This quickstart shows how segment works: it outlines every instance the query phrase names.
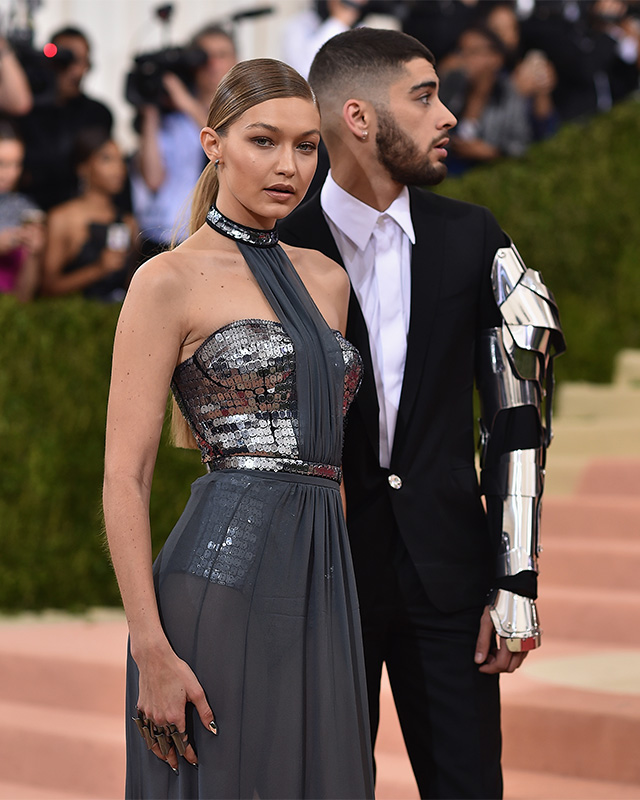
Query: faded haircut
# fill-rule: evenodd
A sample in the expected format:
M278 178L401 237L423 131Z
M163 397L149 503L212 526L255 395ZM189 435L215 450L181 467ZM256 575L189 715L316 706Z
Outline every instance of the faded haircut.
M424 58L435 67L435 59L430 50L415 38L399 31L361 27L336 35L325 43L317 53L310 68L309 81L320 102L342 102L360 92L364 92L362 99L372 99L387 88L392 81L397 78L406 63L417 58Z

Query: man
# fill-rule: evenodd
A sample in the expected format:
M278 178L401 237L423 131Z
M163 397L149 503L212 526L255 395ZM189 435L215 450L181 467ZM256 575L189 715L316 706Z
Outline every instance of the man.
M543 384L550 375L550 346L563 347L555 307L538 273L527 270L488 210L412 188L443 180L448 133L457 121L438 98L438 78L431 53L414 38L399 32L360 28L338 35L321 47L310 70L310 81L318 97L332 170L321 192L295 211L281 228L283 241L320 250L345 265L353 285L347 335L362 353L366 372L347 427L343 460L349 531L360 599L373 740L377 731L381 669L386 664L403 733L422 798L499 798L502 794L498 674L515 670L540 637L535 611L537 539L536 522L545 447L549 437L540 413ZM476 363L483 402L483 484L488 513L483 509L474 464L472 393ZM501 635L495 646L494 624Z
M112 114L105 105L82 94L82 83L91 66L89 42L84 33L76 28L69 27L58 31L50 41L57 46L59 55L64 57L58 62L54 59L52 66L55 71L55 96L42 102L36 101L33 109L21 122L26 151L23 188L45 211L75 196L78 189L73 159L73 152L76 136L82 130L99 127L110 134L112 126Z
M194 71L192 86L188 88L176 74L168 72L163 75L162 82L167 95L163 108L148 103L139 109L139 148L132 161L131 178L133 208L141 230L138 247L141 258L145 260L169 248L175 235L179 242L186 236L189 198L206 162L200 142L200 131L207 123L209 106L221 79L238 60L234 39L218 25L208 25L197 32L191 40L190 47L202 50L206 55L206 61Z

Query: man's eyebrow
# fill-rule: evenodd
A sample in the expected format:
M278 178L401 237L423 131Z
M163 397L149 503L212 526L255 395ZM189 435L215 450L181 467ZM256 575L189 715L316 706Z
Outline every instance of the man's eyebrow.
M437 89L438 85L436 81L425 81L411 87L409 91L411 93L427 88L433 89Z
M262 122L257 122L246 125L246 130L260 128L268 130L275 133L280 132L279 128L270 124ZM301 137L305 137L309 136L313 134L321 135L321 131L318 129L311 129L300 134Z

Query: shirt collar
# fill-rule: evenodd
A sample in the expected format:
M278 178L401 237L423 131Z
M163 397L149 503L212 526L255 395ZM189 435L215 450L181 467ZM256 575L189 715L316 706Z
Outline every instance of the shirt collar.
M404 187L398 196L385 211L381 212L362 202L339 186L334 180L330 170L321 193L321 205L324 212L335 226L360 250L364 250L372 234L378 219L382 214L388 215L400 226L411 242L415 245L415 234L410 211L410 201L408 187Z

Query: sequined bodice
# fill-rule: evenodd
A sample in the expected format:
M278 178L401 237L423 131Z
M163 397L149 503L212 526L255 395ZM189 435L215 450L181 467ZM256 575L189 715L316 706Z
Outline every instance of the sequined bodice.
M293 343L279 322L265 320L245 319L233 322L221 328L208 337L192 356L177 367L172 379L172 391L193 432L205 462L210 462L226 456L255 455L291 459L299 458L298 437L298 399L296 389L296 363ZM335 416L336 424L340 424L358 388L362 369L359 352L336 331L334 332L344 359L342 407ZM338 464L342 454L336 453L334 463Z

